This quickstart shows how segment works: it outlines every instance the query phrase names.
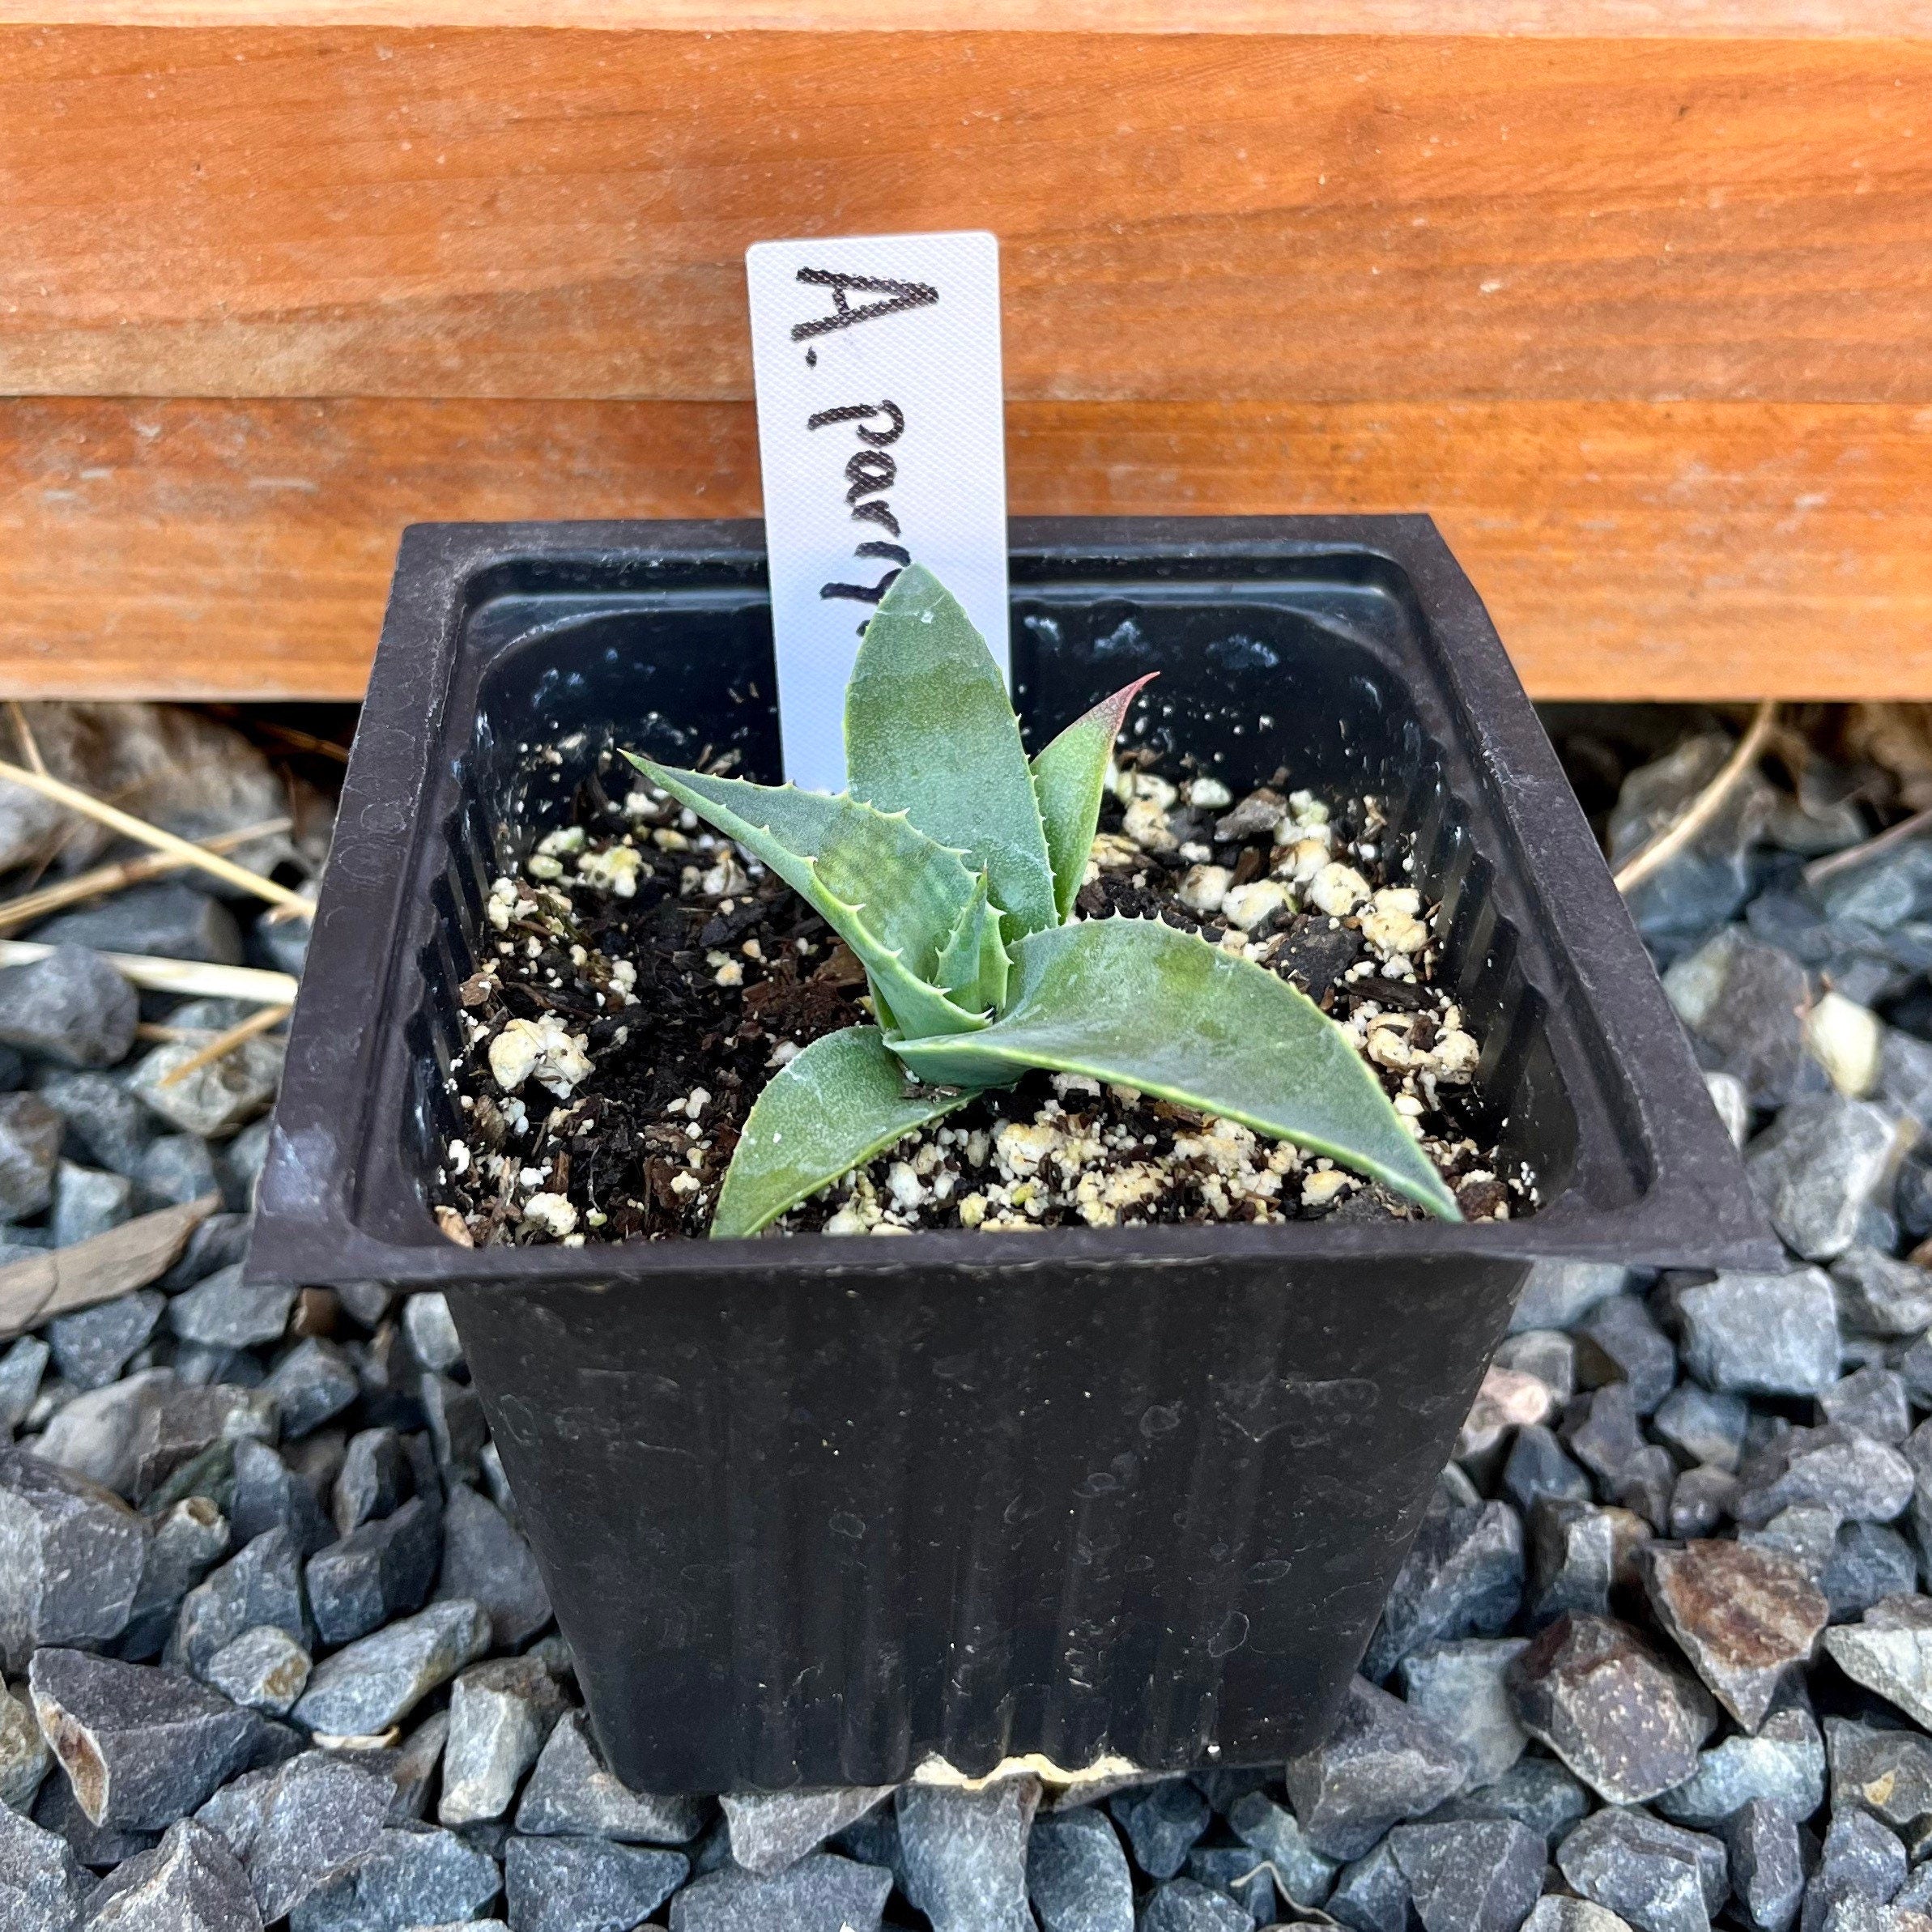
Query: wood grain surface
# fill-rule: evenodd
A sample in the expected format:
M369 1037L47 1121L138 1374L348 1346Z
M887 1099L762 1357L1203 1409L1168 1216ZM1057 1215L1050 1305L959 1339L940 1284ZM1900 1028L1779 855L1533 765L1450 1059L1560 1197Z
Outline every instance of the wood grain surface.
M1470 404L1018 404L1009 411L1010 495L1019 513L1432 510L1484 596L1529 688L1542 697L1932 696L1932 408L1889 405L1518 402ZM754 515L759 506L749 405L508 401L23 401L0 403L0 683L16 694L347 698L360 694L401 527L422 519Z
M741 257L760 236L986 225L1002 238L1012 505L1017 511L1431 509L1473 574L1533 691L1551 697L1932 695L1932 0L751 0L727 20L714 0L564 0L538 17L535 0L364 0L353 20L304 0L121 0L45 10L1 3L0 67L0 692L345 697L360 690L399 530L412 518L751 513L758 504Z
M1932 34L1932 6L1925 0L0 0L0 23L144 25L562 27L610 31L644 28L704 32L1104 32L1116 33L1396 34L1649 37L1923 37Z
M1932 400L1932 44L1901 40L1625 40L1015 33L835 34L69 28L0 29L0 394L742 398L749 394L742 251L761 236L987 226L1002 237L1009 393L1018 400Z

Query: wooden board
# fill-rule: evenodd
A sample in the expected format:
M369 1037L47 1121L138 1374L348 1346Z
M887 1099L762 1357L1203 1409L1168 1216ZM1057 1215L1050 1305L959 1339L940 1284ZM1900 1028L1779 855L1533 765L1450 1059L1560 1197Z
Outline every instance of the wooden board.
M742 254L760 236L986 225L1003 239L1009 391L1017 399L1411 401L1515 399L1932 401L1932 44L1899 40L1667 40L1201 35L692 33L54 28L0 29L0 394L442 395L730 400L749 394Z
M1711 0L1690 14L1605 0L166 0L1 4L0 60L0 692L347 697L360 689L399 528L415 517L747 513L757 507L741 253L760 236L984 224L1002 237L1015 510L1432 509L1472 572L1533 690L1551 697L1932 695L1932 0Z
M135 25L565 27L606 31L647 28L693 32L1103 32L1113 33L1402 34L1660 38L1923 37L1932 36L1932 6L1925 0L1700 0L1697 5L1632 4L1631 0L0 0L0 23Z
M1432 509L1484 595L1530 689L1542 697L1932 696L1932 410L1887 404L1030 404L1010 411L1011 497L1019 513L1199 513ZM0 403L0 687L27 695L348 698L360 694L400 528L424 518L755 514L753 419L747 404L414 401L23 401Z

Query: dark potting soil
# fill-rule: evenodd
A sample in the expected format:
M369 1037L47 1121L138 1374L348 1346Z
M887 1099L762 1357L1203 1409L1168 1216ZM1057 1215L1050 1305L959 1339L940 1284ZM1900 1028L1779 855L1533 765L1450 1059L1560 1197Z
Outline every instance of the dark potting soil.
M868 1019L863 970L818 915L781 883L674 803L609 770L578 789L569 823L541 838L518 875L492 886L480 969L461 989L466 1041L451 1081L467 1130L449 1143L436 1177L436 1217L446 1236L467 1244L702 1236L745 1118L763 1085L785 1061L820 1035ZM1385 845L1375 802L1283 793L1288 774L1237 802L1211 777L1164 777L1146 753L1128 753L1104 806L1079 914L1155 917L1240 950L1298 985L1351 1033L1472 1219L1521 1215L1537 1202L1533 1175L1505 1172L1469 1127L1479 1045L1433 976L1438 963L1435 909L1404 884L1409 857ZM1045 1072L979 1098L792 1211L774 1232L859 1232L1420 1215L1382 1188L1289 1146L1123 1088Z

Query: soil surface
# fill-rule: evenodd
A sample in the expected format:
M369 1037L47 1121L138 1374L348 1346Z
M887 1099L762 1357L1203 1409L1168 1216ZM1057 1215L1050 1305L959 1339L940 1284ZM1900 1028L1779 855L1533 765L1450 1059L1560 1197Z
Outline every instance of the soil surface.
M434 1190L439 1223L452 1240L474 1244L703 1236L746 1115L776 1069L819 1035L869 1019L860 964L807 904L685 811L612 772L579 789L569 823L541 838L518 875L494 883L479 971L461 988L465 1043L451 1084L468 1130L447 1147ZM1466 1129L1481 1046L1437 985L1436 910L1406 885L1407 853L1386 847L1376 802L1286 792L1288 774L1237 801L1215 780L1141 765L1130 752L1104 803L1079 915L1157 917L1238 951L1292 981L1350 1031L1471 1218L1506 1218L1535 1206L1534 1176L1505 1173ZM775 1232L881 1232L960 1227L1002 1230L1066 1225L1420 1216L1384 1189L1287 1145L1123 1088L1044 1072L977 1100L800 1205Z

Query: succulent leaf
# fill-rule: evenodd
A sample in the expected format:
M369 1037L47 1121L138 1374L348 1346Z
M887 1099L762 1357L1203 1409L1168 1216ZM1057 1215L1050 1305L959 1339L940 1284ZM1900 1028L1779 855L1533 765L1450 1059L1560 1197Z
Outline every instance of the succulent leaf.
M666 767L628 752L629 761L655 784L752 853L817 909L860 960L900 1025L940 1033L984 1025L981 1014L955 1006L931 981L940 953L978 888L960 857L913 827L903 814L883 812L851 798L755 784Z
M747 1118L713 1213L712 1238L754 1235L781 1215L917 1128L943 1117L971 1097L969 1093L913 1088L877 1027L857 1026L822 1036L781 1069L761 1092Z
M1094 706L1028 763L999 669L957 602L916 564L902 571L868 627L846 699L847 753L854 794L831 796L679 771L627 752L637 770L760 859L819 910L864 964L879 1027L853 1027L818 1040L775 1075L753 1105L713 1216L713 1236L749 1235L912 1131L1032 1068L1082 1073L1241 1124L1355 1168L1446 1219L1462 1219L1454 1198L1347 1036L1286 981L1230 951L1160 922L1119 920L1066 925L1083 881L1114 741L1144 677Z
M1454 1198L1347 1036L1297 989L1265 968L1160 922L1109 918L1029 935L1013 948L1014 978L1007 1005L994 1025L969 1036L924 1040L894 1038L892 1049L920 1080L972 1087L1007 1084L1029 1066L1085 1074L1240 1123L1262 1134L1283 1138L1372 1177L1445 1219L1461 1219Z
M937 983L959 1006L975 1011L996 1011L1005 1002L1011 963L1002 936L1000 912L989 901L985 874L978 875L975 898L961 912L960 921L940 955L936 970Z
M1107 768L1117 733L1135 696L1157 674L1148 674L1102 700L1064 729L1032 760L1032 772L1052 867L1058 917L1062 923L1070 915L1082 884L1097 823Z
M968 868L986 871L991 899L1005 914L1008 937L1053 927L1061 917L1040 809L1019 728L998 666L960 605L929 571L915 563L901 572L867 624L846 695L845 733L849 781L853 794L886 812L904 811L913 824L942 845L963 850Z
M911 1026L939 1035L976 1029L987 1023L990 1016L985 1004L964 1005L954 1002L943 986L927 981L905 967L900 951L887 947L873 930L862 908L845 902L828 888L815 862L811 869L818 885L809 896L865 966L879 1022L898 1031Z

